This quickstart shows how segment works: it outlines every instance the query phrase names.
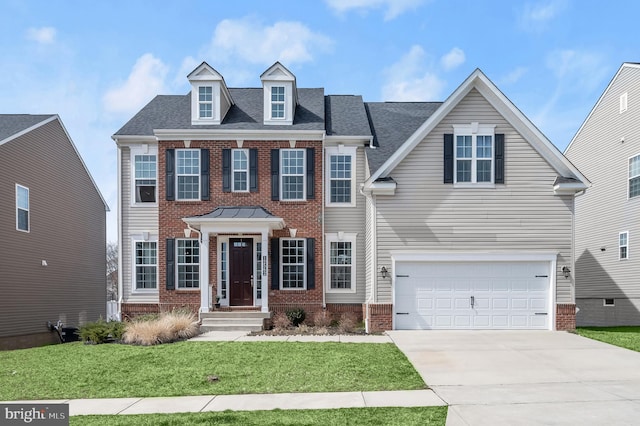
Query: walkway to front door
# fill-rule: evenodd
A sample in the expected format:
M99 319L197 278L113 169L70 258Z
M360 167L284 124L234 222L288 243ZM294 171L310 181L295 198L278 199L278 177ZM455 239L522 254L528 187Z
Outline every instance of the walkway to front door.
M230 287L229 302L231 306L253 306L253 238L233 238L229 240L230 252Z

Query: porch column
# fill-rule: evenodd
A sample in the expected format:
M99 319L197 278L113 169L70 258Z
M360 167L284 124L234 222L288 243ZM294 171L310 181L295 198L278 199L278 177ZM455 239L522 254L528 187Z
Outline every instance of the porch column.
M262 275L262 297L261 301L262 303L261 312L265 313L269 312L268 303L268 298L270 286L269 281L268 267L269 263L268 255L270 251L268 243L268 230L261 233L262 238L261 242L262 246L262 257L261 261Z
M201 296L201 303L200 312L209 312L210 300L209 271L209 232L201 232L200 255L200 281L199 281Z

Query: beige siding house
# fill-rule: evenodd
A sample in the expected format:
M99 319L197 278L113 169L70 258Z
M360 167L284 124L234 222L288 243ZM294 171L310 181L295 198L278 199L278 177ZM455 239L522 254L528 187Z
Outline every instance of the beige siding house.
M613 78L572 140L565 154L589 179L594 184L586 193L576 198L575 250L576 262L576 303L578 308L577 321L579 325L590 326L640 325L640 253L637 249L640 235L640 146L637 141L640 136L640 64L624 63Z
M48 322L56 324L60 321L63 327L75 327L106 316L106 216L107 206L58 116L54 115L0 115L0 195L4 201L0 210L0 239L2 243L0 259L0 349L20 348L58 341L58 335L47 327Z

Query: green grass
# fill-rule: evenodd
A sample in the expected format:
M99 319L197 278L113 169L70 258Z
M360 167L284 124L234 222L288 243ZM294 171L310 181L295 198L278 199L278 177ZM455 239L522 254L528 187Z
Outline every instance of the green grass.
M136 397L259 393L360 391L419 389L427 387L404 355L392 344L303 343L295 342L183 342L147 347L115 344L87 345L78 342L30 349L0 352L0 400ZM206 379L210 375L217 375L219 380L211 383Z
M417 425L437 425L444 426L446 422L447 407L419 407L415 408L356 408L321 410L288 410L256 411L248 412L236 411L178 414L132 415L104 416L87 416L71 417L70 426L100 426L104 425L115 426L127 426L131 425L140 426L227 425L249 426L254 425L323 425L400 425L404 426Z
M576 329L576 333L582 336L597 340L617 346L640 352L640 326L625 326L623 327L580 327Z

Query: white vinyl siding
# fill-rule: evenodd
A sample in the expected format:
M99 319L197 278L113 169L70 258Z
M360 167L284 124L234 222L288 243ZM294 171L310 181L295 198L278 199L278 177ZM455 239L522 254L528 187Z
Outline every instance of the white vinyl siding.
M176 152L177 171L176 175L177 185L177 200L200 200L200 149L178 149Z
M376 196L376 207L378 268L391 265L391 252L401 250L422 251L481 252L492 251L515 252L552 251L557 253L557 303L573 303L572 279L564 279L561 270L561 265L571 265L573 195L554 196L553 184L558 174L536 151L491 105L477 90L473 89L393 171L393 177L397 184L396 194L392 196ZM451 132L453 124L476 122L495 125L495 134L505 134L505 185L494 187L463 187L452 189L450 185L443 185L443 135ZM392 279L377 279L378 302L392 303Z
M29 232L30 228L30 213L29 188L21 185L16 184L16 229L20 231Z

